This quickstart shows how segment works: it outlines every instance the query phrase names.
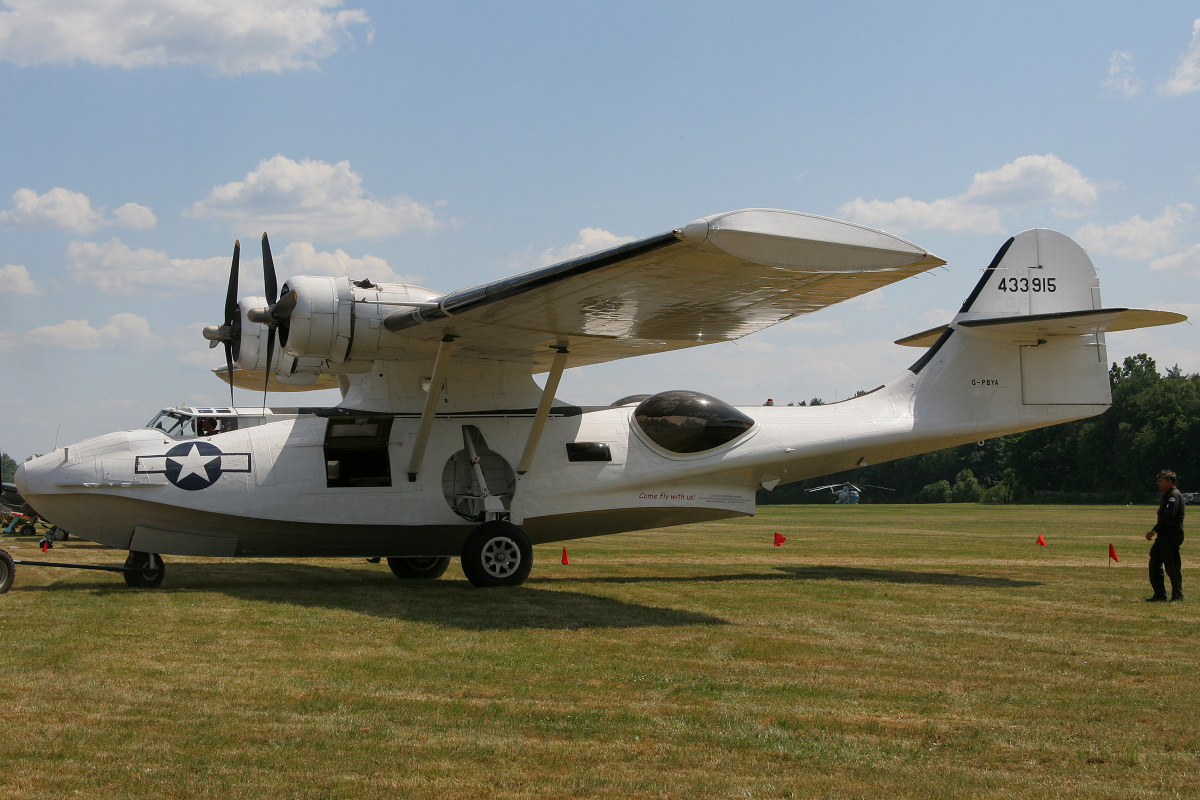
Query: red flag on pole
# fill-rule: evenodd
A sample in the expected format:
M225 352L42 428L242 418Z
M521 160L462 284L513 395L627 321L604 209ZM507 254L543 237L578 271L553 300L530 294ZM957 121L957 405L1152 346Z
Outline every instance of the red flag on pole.
M1119 559L1117 556L1114 545L1110 543L1109 550L1109 557L1111 560L1119 563Z
M1048 545L1045 540L1043 534L1039 533L1037 540L1037 545L1044 547Z
M565 565L569 565L568 555L565 546L562 551L561 563Z
M43 553L47 552L49 548L49 539L43 539L41 543L41 549Z
M774 546L779 547L785 542L788 538L777 532L774 535Z

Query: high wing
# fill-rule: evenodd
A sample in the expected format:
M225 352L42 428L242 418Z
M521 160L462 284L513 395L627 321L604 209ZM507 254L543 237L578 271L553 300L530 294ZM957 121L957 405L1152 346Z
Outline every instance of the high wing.
M389 315L383 323L389 330L417 340L435 342L448 335L455 337L456 357L531 364L535 372L549 370L555 349L569 347L572 367L740 338L782 321L832 305L944 264L943 260L898 237L855 224L797 212L751 208L702 218L678 229L542 269L447 294L437 300L437 308L402 309Z

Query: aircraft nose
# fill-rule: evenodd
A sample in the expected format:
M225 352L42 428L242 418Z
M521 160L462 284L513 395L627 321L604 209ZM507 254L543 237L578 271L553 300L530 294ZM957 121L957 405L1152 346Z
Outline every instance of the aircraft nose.
M63 462L63 455L60 450L52 453L34 458L19 465L14 477L14 481L20 494L27 498L33 495L44 494L54 487L53 470Z

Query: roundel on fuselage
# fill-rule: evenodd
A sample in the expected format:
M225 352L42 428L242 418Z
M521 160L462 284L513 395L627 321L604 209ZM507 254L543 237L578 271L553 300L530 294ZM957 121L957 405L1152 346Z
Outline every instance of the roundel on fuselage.
M634 420L646 437L662 448L673 453L690 454L708 451L733 441L751 429L755 423L752 419L726 403L708 395L690 391L668 391L653 395L641 402L634 411Z

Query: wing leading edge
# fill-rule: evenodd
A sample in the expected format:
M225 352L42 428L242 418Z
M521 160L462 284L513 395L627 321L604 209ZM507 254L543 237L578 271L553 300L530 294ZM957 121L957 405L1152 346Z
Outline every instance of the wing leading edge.
M570 347L572 367L740 338L790 318L812 312L944 264L941 259L898 237L851 223L790 211L750 208L702 218L682 228L563 263L444 295L434 309L398 310L384 319L386 328L403 336L433 342L448 334L456 337L456 357L531 364L535 372L549 369L556 348Z

